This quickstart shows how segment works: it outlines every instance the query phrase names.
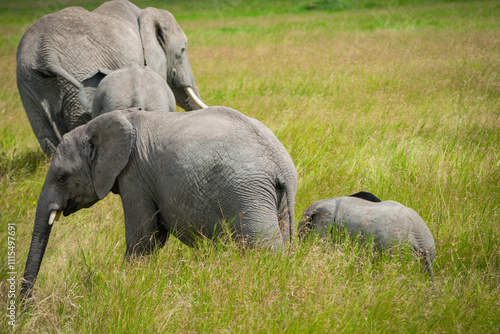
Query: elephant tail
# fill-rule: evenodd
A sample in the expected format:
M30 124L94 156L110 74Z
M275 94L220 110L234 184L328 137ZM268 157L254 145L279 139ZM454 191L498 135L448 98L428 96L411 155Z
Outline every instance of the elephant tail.
M295 192L293 187L292 189L287 182L282 182L278 177L275 182L275 186L277 197L278 219L282 233L283 241L287 241L291 243L293 238L295 225L294 220L294 210Z
M425 270L429 275L432 279L434 277L434 273L432 267L435 257L435 255L436 251L434 242L427 248L430 249L426 252L425 257Z
M57 76L61 77L73 85L78 89L80 88L80 82L65 70L65 69L58 65L54 66L51 66L50 71L53 74Z
M425 269L426 271L432 279L434 277L434 273L432 267L432 261L428 256L425 261Z
M423 267L425 273L429 275L432 280L434 273L432 267L435 257L436 250L434 242L432 239L432 243L428 243L425 245L413 246L413 251L419 259Z

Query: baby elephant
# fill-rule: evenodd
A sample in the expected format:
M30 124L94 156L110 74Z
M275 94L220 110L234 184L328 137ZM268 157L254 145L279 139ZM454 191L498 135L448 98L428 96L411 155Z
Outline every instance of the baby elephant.
M161 111L174 112L176 107L176 101L172 91L166 82L160 75L146 67L139 67L136 63L131 63L115 71L111 71L106 69L97 69L87 75L87 76L81 83L79 91L79 99L84 108L90 111L93 118L107 112L135 107L150 111Z
M244 246L266 245L272 249L280 248L291 241L294 225L294 202L297 186L297 174L290 155L272 132L260 122L235 110L223 107L213 107L186 113L175 113L136 111L113 111L100 116L64 135L52 159L37 205L33 234L21 291L28 297L37 276L53 224L61 212L66 216L92 205L105 197L111 191L120 195L124 211L126 255L143 255L164 244L171 234L187 245L195 245L196 236L216 238L229 232Z
M317 233L322 237L339 230L346 230L352 238L358 235L364 238L373 236L374 244L377 249L389 249L395 244L400 244L407 241L414 253L424 260L426 270L432 278L433 274L432 266L435 256L435 244L432 234L423 220L414 210L394 201L382 201L371 193L362 191L349 196L320 200L310 205L305 211L300 221L298 231L300 240L312 233Z

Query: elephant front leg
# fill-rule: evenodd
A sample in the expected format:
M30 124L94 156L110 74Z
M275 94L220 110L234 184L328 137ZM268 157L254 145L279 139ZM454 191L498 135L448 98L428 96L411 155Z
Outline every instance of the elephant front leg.
M135 198L133 199L122 196L122 202L124 210L125 222L126 256L127 259L139 256L146 256L156 249L162 247L168 238L169 234L161 222L161 216L156 206L153 202Z

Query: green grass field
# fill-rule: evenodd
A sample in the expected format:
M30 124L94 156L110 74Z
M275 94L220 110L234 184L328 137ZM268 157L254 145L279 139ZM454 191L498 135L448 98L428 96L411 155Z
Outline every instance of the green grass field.
M407 254L393 258L375 257L369 250L348 240L339 247L314 239L300 245L295 239L292 251L275 254L254 248L243 253L235 245L203 243L198 249L188 248L172 237L166 246L148 260L125 262L125 248L123 214L119 197L111 194L104 200L55 223L36 284L33 308L21 314L18 302L14 329L8 323L9 272L14 271L18 293L30 242L36 204L49 164L33 134L17 93L14 58L19 40L30 24L45 14L75 3L94 10L99 1L53 0L7 0L0 3L0 298L0 332L53 333L341 333L500 333L500 1L390 1L364 0L272 1L215 0L135 2L141 7L161 7L173 12L188 37L189 59L205 104L232 107L266 124L289 150L297 169L299 182L295 211L297 224L305 207L319 199L348 195L361 190L371 191L383 200L393 199L415 209L425 219L436 241L435 280L431 281L422 271L418 261ZM8 249L8 225L15 227L15 245ZM15 271L8 267L8 252L15 250Z

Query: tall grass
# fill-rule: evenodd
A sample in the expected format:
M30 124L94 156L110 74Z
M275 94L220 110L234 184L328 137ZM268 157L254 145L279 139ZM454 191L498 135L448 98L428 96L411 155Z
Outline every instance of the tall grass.
M189 40L189 57L202 97L207 104L230 106L265 123L278 137L290 153L298 171L299 185L295 209L297 222L305 208L316 200L368 190L384 200L393 199L415 209L426 221L436 241L435 279L430 281L412 256L376 257L366 248L347 240L340 246L314 239L300 245L295 239L292 251L274 254L256 249L241 251L236 245L204 243L191 250L173 238L148 260L125 261L124 223L119 196L111 195L91 208L61 219L54 227L36 285L34 305L28 312L17 315L15 332L195 332L329 332L500 332L500 219L499 215L500 193L500 2L469 2L428 1L424 3L380 1L362 2L319 1L303 2L172 2L167 6L178 19ZM7 223L15 223L18 289L29 247L36 203L49 164L39 147L22 108L15 84L15 49L23 32L42 10L25 6L28 0L11 5L1 14L0 61L0 210L2 214L0 257L6 259ZM7 262L0 261L0 305L7 305ZM6 317L1 318L1 332L10 330ZM88 1L85 5L92 9L96 2Z

